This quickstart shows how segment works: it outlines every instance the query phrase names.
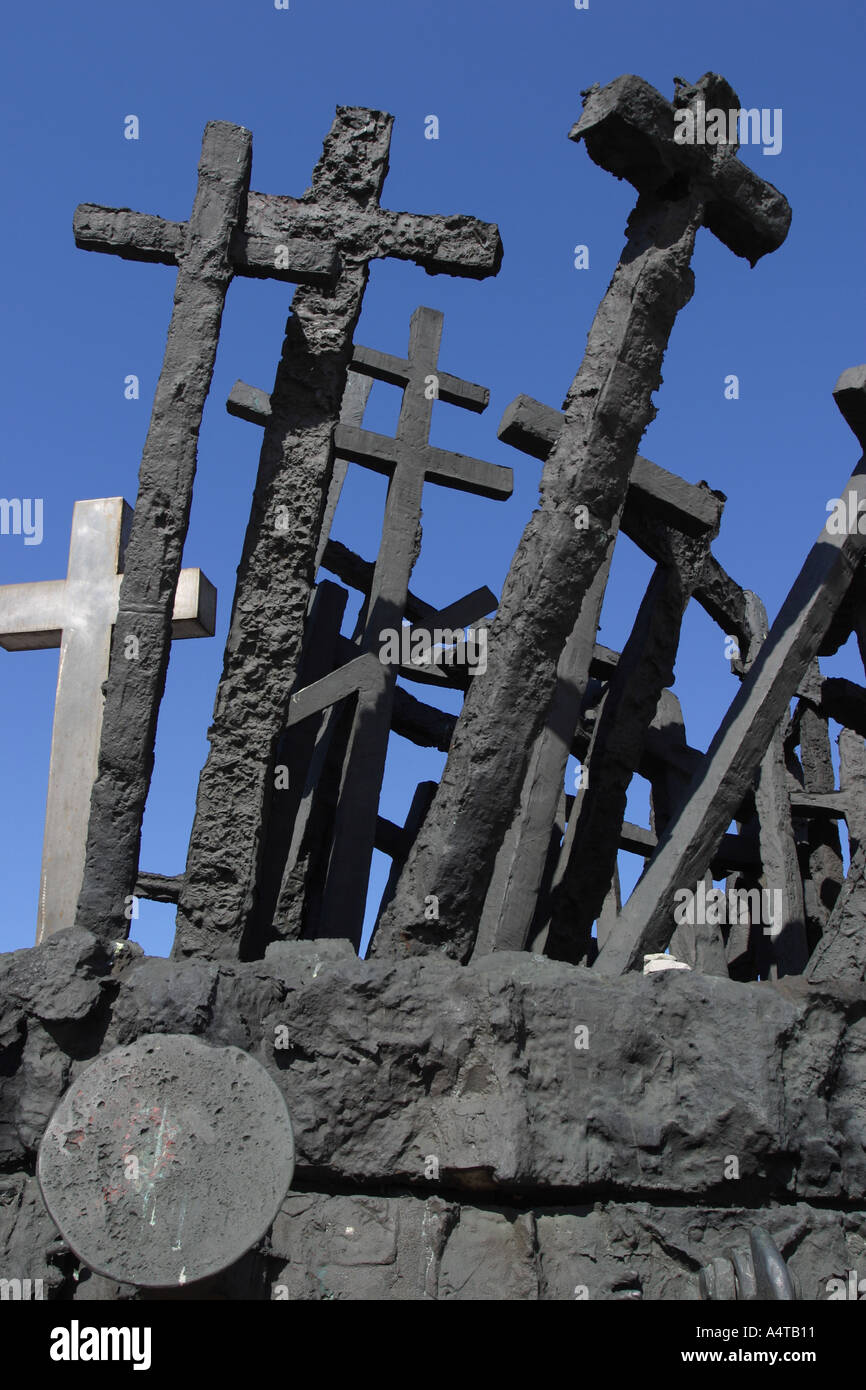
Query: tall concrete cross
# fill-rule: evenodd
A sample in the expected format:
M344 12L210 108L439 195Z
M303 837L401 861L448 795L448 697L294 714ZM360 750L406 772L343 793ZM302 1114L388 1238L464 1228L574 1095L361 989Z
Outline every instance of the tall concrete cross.
M38 910L37 945L49 934L72 926L84 869L85 844L92 787L95 780L102 722L102 686L108 676L112 626L116 619L124 558L133 512L122 498L79 501L74 506L67 579L0 587L0 645L10 652L60 647ZM198 569L182 569L173 606L171 637L175 639L214 635L217 592ZM141 655L133 644L116 658L133 666ZM92 921L89 929L103 936L103 923Z
M590 330L586 351L565 403L565 422L541 474L541 505L528 522L510 570L491 633L488 675L469 690L438 792L372 944L372 953L388 956L437 949L463 961L470 954L498 849L518 810L530 752L550 709L559 659L615 533L641 436L656 413L650 397L660 384L663 355L677 314L693 294L692 256L697 229L705 224L735 253L753 263L783 242L791 219L786 199L736 158L736 145L692 146L675 142L675 108L645 81L629 75L588 93L584 111L570 137L584 140L592 160L633 184L640 196L628 224L628 242ZM677 91L675 107L739 108L739 100L723 78L707 73L697 85ZM429 893L439 897L440 921L423 922L423 901ZM588 529L575 529L576 507L587 508Z
M141 462L132 531L128 542L115 631L111 672L106 692L98 775L94 788L78 922L85 927L101 922L118 936L125 926L121 905L134 888L143 815L152 769L156 725L169 659L172 614L190 513L202 412L211 382L226 293L234 273L323 285L333 281L339 263L333 244L294 236L290 224L276 237L260 236L248 206L257 196L249 194L252 143L250 131L228 123L211 121L204 130L196 193L188 223L182 224L131 211L84 204L77 208L72 229L79 248L178 266L172 316ZM130 637L139 645L140 657L134 664L121 659Z
M287 722L288 704L297 667L334 458L334 439L352 353L352 343L372 260L386 256L412 260L429 271L481 278L497 272L502 250L497 227L467 216L419 216L380 209L393 121L387 114L362 108L339 108L309 189L300 200L249 199L248 216L258 234L272 237L290 225L298 234L333 238L342 262L339 277L327 295L305 287L296 292L270 402L250 518L243 547L222 676L216 699L210 751L201 777L178 916L175 954L237 953L254 907L260 868L264 820L273 780L275 750Z

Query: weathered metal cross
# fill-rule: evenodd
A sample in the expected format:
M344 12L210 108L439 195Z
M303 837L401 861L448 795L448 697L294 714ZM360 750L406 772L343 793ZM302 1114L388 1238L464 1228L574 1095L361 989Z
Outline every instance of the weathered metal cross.
M339 108L309 191L299 201L249 198L247 221L260 236L275 236L291 225L299 235L333 238L341 258L341 272L328 294L302 287L295 295L270 404L250 518L242 554L221 683L217 693L208 759L202 772L178 917L175 953L236 952L254 907L276 747L287 722L288 703L298 662L334 457L334 439L352 351L352 342L372 259L391 256L415 261L429 271L482 278L497 271L502 253L497 227L463 216L419 216L385 210L377 204L386 176L392 117L362 108Z
M655 413L651 398L660 383L663 355L677 314L693 293L691 262L697 228L705 224L733 251L753 263L783 242L791 219L786 199L736 158L736 146L686 146L674 140L674 107L647 83L629 75L590 92L571 138L585 141L592 160L635 185L640 197L628 223L628 242L590 330L586 352L565 404L565 423L541 475L541 505L527 525L510 570L491 635L488 675L469 690L438 792L371 947L379 955L440 949L464 961L470 953L498 848L518 808L530 749L548 714L559 658L616 532L640 438ZM739 107L739 100L722 77L707 73L696 86L677 91L676 106ZM424 896L433 893L440 898L440 922L420 927ZM574 524L576 505L588 508L589 528L578 531Z
M101 736L98 773L91 806L86 859L78 922L87 927L99 922L119 936L126 925L119 910L133 888L137 871L142 818L152 769L156 723L168 666L172 610L190 514L201 415L211 382L226 293L233 273L315 284L330 283L339 265L334 245L293 237L289 225L277 239L260 236L247 213L252 135L245 128L214 121L205 128L194 203L186 225L122 209L83 204L76 210L73 227L78 247L178 266L173 312L141 461L133 527L127 546ZM131 637L138 645L141 657L133 664L120 659Z
M0 587L0 645L10 652L60 647L38 911L37 944L49 934L72 926L83 874L88 813L97 764L102 716L102 686L108 674L112 627L116 618L125 550L132 520L132 509L120 498L79 501L74 506L67 579ZM217 592L197 568L182 570L174 601L171 634L174 639L214 635ZM131 644L115 658L133 666L141 655L137 644ZM102 936L104 925L95 920L90 929Z

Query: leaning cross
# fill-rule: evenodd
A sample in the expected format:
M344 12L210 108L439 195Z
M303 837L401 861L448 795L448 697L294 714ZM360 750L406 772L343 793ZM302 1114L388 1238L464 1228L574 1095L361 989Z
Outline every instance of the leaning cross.
M733 816L742 803L790 701L802 681L849 586L866 547L866 537L854 529L841 536L829 533L825 524L694 777L678 815L667 827L653 856L593 967L602 975L615 976L639 966L644 953L664 950L673 930L673 908L677 889L695 882L704 871ZM845 488L853 518L866 508L866 454ZM850 403L841 389L845 375L833 395L866 448L866 423L862 411L863 396Z
M488 673L473 686L464 705L439 790L372 945L373 953L398 954L441 949L463 961L470 953L498 849L519 807L529 752L548 715L561 654L615 533L641 436L656 413L650 397L660 384L663 355L677 314L693 293L692 255L697 228L703 224L751 264L783 242L791 219L787 200L736 158L736 145L687 146L674 141L674 107L644 80L629 75L590 92L571 138L585 141L592 160L636 186L640 196L628 224L628 243L590 330L586 352L565 403L565 422L541 476L541 505L528 522L511 567L491 633ZM695 87L677 91L675 106L693 108L699 100L729 110L740 102L723 78L707 73ZM425 894L439 896L441 922L418 929ZM576 505L587 508L588 530L575 529Z
M286 235L285 244L259 236L246 213L251 163L251 132L225 122L211 122L205 128L195 197L189 221L185 225L130 211L83 204L76 210L73 227L78 247L178 266L172 316L141 462L133 526L127 548L104 712L98 774L94 788L78 922L85 927L101 921L119 935L125 927L121 907L135 884L143 813L151 775L158 709L164 688L169 655L172 612L191 507L200 423L212 376L226 294L233 273L325 284L337 269L336 249ZM131 637L139 644L140 658L133 664L121 658Z
M380 209L378 201L386 176L393 117L363 108L339 108L308 192L298 201L249 197L248 220L258 235L275 236L291 225L298 235L332 237L341 258L341 271L332 291L326 295L304 287L296 293L273 389L249 523L244 544L207 761L201 776L178 918L175 954L239 951L254 908L259 876L263 829L278 742L286 723L293 678L297 669L334 456L333 442L352 353L352 343L372 260L388 256L411 260L431 271L482 278L498 271L502 247L496 227L465 216L419 216Z
M84 865L88 810L96 773L102 717L102 685L108 675L112 625L116 618L124 554L133 512L122 498L79 501L74 506L67 579L0 587L0 644L9 652L60 647L46 814L36 940L73 925ZM217 592L197 568L182 570L173 608L172 638L213 636ZM117 658L133 666L140 655L133 644Z

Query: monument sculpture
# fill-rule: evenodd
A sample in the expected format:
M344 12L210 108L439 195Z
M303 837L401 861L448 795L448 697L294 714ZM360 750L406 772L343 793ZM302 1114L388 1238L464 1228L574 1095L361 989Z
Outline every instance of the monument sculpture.
M207 125L189 222L82 203L73 220L79 248L178 266L175 298L132 510L120 497L76 504L68 580L0 589L0 643L10 651L61 644L37 946L0 957L0 1273L44 1280L52 1299L137 1298L155 1290L223 1298L822 1299L866 1247L862 1018L866 971L866 688L820 669L853 633L864 655L862 533L826 521L776 620L713 556L726 494L639 455L676 317L696 291L691 259L702 227L752 267L783 245L792 215L785 196L740 161L735 140L689 144L683 114L741 105L726 80L710 72L693 85L677 79L672 102L634 75L589 90L569 138L638 193L625 243L562 409L521 394L504 411L498 438L543 463L540 489L501 592L415 594L425 486L507 499L512 470L430 444L431 420L443 404L483 413L490 391L439 367L444 314L423 304L412 312L405 358L354 342L372 260L396 256L438 274L478 279L497 274L503 252L497 227L464 214L423 215L382 208L393 118L368 108L339 108L310 187L299 199L251 191L252 135L222 121ZM216 593L199 571L182 569L203 418L230 281L240 275L297 284L272 389L236 382L226 408L264 432L184 874L168 876L138 859L171 638L213 634ZM694 599L731 639L736 694L708 750L690 747L673 677L684 615ZM620 531L655 564L621 653L597 642L608 575ZM357 555L331 533L347 468L371 468L389 481L377 553ZM441 781L420 783L402 827L380 815L379 798L391 733L448 753ZM127 937L136 896L177 904L172 958L149 958ZM866 367L843 371L833 396L861 446L866 446ZM393 439L363 426L372 381L399 386L403 401ZM374 848L393 861L366 960L359 959ZM866 507L864 460L837 468L849 516ZM626 794L636 774L651 783L651 825L626 821ZM405 688L407 682L462 692L460 714L446 713ZM623 903L617 857L624 850L644 861L636 889ZM354 631L344 631L349 588L362 595ZM573 795L564 778L572 754L586 771ZM828 721L841 724L837 788ZM847 876L838 826L844 820L851 849Z

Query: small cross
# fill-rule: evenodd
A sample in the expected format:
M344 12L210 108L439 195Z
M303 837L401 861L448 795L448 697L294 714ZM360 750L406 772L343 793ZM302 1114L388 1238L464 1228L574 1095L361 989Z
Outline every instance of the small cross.
M102 724L102 685L108 675L112 625L116 616L125 547L133 511L121 497L76 502L73 513L67 579L0 586L0 646L11 652L60 647L60 655L51 751L36 940L73 925L84 865L85 841ZM176 639L214 635L217 592L198 568L182 570L173 610L172 637ZM126 660L137 660L135 648L130 646Z

